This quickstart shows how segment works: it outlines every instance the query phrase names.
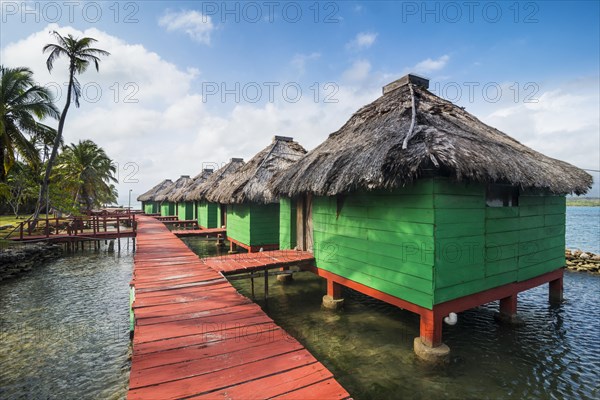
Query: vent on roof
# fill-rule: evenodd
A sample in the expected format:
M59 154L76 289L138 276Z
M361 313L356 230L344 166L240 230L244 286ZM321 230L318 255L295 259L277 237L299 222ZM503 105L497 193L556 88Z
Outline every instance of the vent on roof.
M407 74L401 78L384 86L382 89L384 95L396 89L406 85L409 83L428 89L429 87L429 80L425 78L412 74Z
M204 167L203 172L208 172L212 173L214 171L213 168L205 168Z
M188 175L181 175L180 179L181 178L190 178L190 176Z
M292 142L293 140L293 138L292 137L280 136L275 135L273 141L279 141Z
M234 162L243 162L243 158L231 158L231 160L229 161Z

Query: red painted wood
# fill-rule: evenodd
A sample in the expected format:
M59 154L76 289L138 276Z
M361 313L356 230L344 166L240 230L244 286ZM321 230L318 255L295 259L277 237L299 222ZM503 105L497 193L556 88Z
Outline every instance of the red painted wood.
M337 386L337 382L333 379L329 379L327 380L321 381L297 390L278 396L274 397L274 399L284 399L295 400L299 399L308 400L337 399L344 399L349 398L349 394L347 393L340 392Z
M221 271L244 272L258 268L280 268L295 262L314 261L301 254L288 254L284 252L235 255L201 260L160 222L140 215L138 228L138 243L132 282L136 295L133 307L136 320L130 381L129 398L177 398L214 393L230 388L244 387L260 398L272 397L309 386L312 393L322 392L321 398L328 398L334 392L334 398L348 397L347 393L315 359L296 341L275 324L259 307L237 292L221 275ZM227 398L248 398L248 391L242 390ZM260 381L268 378L269 386L261 385ZM324 385L317 384L326 381L335 383ZM314 366L316 370L304 368Z
M563 277L562 275L557 279L551 280L549 283L549 300L551 304L560 304L563 300Z
M513 295L500 299L499 310L501 314L509 316L515 316L517 313L517 294L513 294Z
M342 292L342 285L328 278L327 283L327 295L331 296L334 299L341 299L342 297L341 290Z

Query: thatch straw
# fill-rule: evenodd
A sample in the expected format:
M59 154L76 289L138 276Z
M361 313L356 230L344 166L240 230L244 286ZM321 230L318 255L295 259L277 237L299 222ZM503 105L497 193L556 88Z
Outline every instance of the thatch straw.
M199 186L203 184L213 173L213 169L205 169L196 176L191 180L190 180L186 186L179 189L176 194L172 196L173 200L172 201L182 202L183 201L189 201L188 197L190 192L194 190Z
M268 187L268 183L276 172L286 169L306 153L305 149L291 138L275 136L272 143L253 157L250 161L233 173L222 179L220 183L207 193L206 197L209 201L227 204L248 202L261 203L272 203L278 201L278 197L274 195Z
M307 154L290 168L278 174L269 185L276 194L292 197L304 193L330 196L361 189L391 189L408 184L426 173L450 176L459 181L498 182L507 183L524 188L539 188L558 194L583 194L591 187L592 177L582 170L565 162L548 157L531 149L498 130L483 123L460 107L438 97L421 87L412 84L416 106L416 124L404 150L402 146L411 125L413 99L409 85L404 84L358 110L338 131L330 134L327 140Z
M178 188L181 187L186 180L190 179L188 175L183 175L173 183L159 192L157 192L155 196L155 200L160 202L169 201L170 201L169 198L174 191Z
M137 200L145 202L150 201L155 201L155 197L158 193L171 186L173 183L170 179L166 179L161 182L148 191L137 197Z
M189 188L184 198L187 201L200 201L205 199L207 194L223 179L229 175L236 172L240 167L244 165L244 162L242 158L232 158L229 163L220 168L212 174L203 182L194 182Z

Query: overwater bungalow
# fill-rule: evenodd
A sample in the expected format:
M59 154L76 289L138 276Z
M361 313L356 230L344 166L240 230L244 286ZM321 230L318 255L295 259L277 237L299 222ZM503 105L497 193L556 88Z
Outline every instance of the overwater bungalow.
M427 80L411 74L384 87L382 96L359 110L337 131L329 135L328 139L275 178L271 186L280 197L280 247L314 251L316 266L314 272L327 279L327 294L323 300L324 306L334 308L343 303L341 287L348 287L420 315L420 336L413 341L416 354L426 360L446 360L450 349L442 342L443 319L452 324L458 312L500 299L498 319L507 322L517 322L517 293L550 282L550 299L556 303L562 300L562 268L565 264L565 194L584 194L592 184L592 177L579 168L536 152L502 132L483 123L464 109L429 92Z
M198 186L204 183L209 176L213 173L213 169L209 169L205 168L197 175L192 179L188 179L186 184L177 189L169 196L169 200L176 202L176 214L179 220L192 220L196 219L196 209L194 201L188 200L187 195Z
M279 198L266 186L275 173L284 170L306 153L305 149L290 137L275 136L271 144L257 154L247 163L242 166L235 172L225 177L206 194L207 201L226 205L227 235L233 249L236 245L244 248L251 252L262 250L277 249L279 246Z
M160 213L160 202L155 199L156 195L170 186L174 183L170 179L166 179L161 182L148 191L137 197L137 200L142 203L142 211L146 214L155 214Z
M172 182L168 185L167 185L161 190L157 192L154 197L155 201L159 203L159 211L161 216L175 216L175 204L167 200L167 196L171 193L175 185L175 182Z
M189 175L181 175L169 188L157 196L157 198L161 203L161 215L163 216L177 216L178 210L177 205L177 201L174 199L177 193L183 188L189 184L192 180ZM165 211L171 213L167 215L163 215L162 209L165 209Z
M198 224L201 228L214 228L226 226L226 215L227 205L210 202L206 199L207 194L221 181L229 175L237 171L244 163L243 158L231 158L230 162L225 165L207 177L205 181L201 182L198 181L191 185L185 196L185 200L189 202L191 201L196 204L196 212Z

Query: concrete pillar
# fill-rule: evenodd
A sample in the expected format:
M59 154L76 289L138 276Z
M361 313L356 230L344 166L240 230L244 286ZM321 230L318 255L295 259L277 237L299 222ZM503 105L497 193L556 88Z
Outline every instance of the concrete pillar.
M447 363L449 359L450 350L448 346L442 343L442 332L443 316L432 310L425 310L420 317L420 336L414 339L413 347L415 354L422 360L434 364L440 364Z
M495 319L500 322L503 323L515 325L521 325L525 323L517 314L517 293L514 294L504 298L500 299L500 303L499 312L494 315Z
M326 309L333 310L340 310L343 306L344 300L341 295L342 285L339 284L330 279L327 279L327 294L323 296L322 303L322 307Z
M276 279L278 280L276 281L284 284L293 282L293 276L291 272L288 273L277 275ZM289 271L289 267L283 267L279 269L281 270L279 271Z
M550 303L554 305L560 305L563 301L563 277L561 276L560 278L549 282L549 299Z

